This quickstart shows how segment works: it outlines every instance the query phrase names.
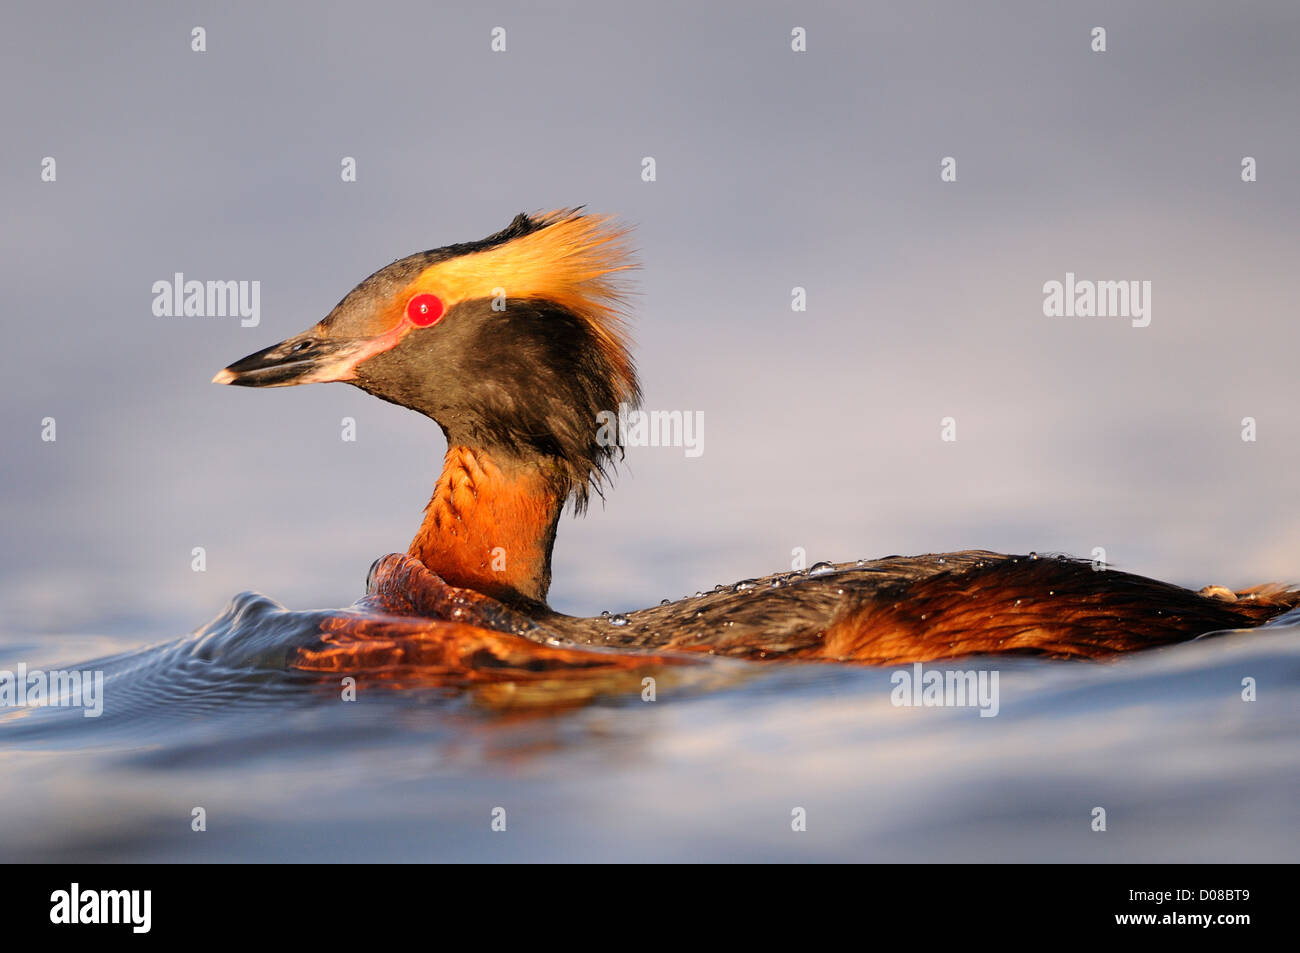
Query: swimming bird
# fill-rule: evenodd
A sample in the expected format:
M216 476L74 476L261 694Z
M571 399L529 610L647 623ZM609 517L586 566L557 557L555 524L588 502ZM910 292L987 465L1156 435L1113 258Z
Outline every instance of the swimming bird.
M408 553L379 560L372 574L369 605L464 625L482 641L498 630L544 645L596 645L636 652L699 652L756 659L834 660L885 665L1000 652L1087 659L1182 641L1213 631L1258 625L1300 604L1300 590L1271 584L1237 592L1215 585L1196 591L1071 558L972 551L830 564L749 580L673 603L606 618L580 618L557 613L547 605L553 545L566 502L579 514L606 484L621 449L603 436L598 414L639 405L641 393L627 330L625 274L632 265L626 230L610 218L570 209L515 217L506 228L484 239L409 255L380 269L352 289L324 319L306 331L232 363L213 382L259 388L339 381L433 419L447 438L445 462Z

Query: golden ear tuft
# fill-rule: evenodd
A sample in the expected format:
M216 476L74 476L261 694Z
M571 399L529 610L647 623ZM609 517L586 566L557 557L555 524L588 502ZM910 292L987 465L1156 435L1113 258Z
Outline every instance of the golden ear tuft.
M635 373L630 355L626 316L626 286L621 274L636 267L627 240L630 229L609 216L585 214L579 209L562 209L531 215L530 220L538 228L520 237L431 265L413 282L411 290L422 290L439 295L449 308L460 301L504 295L509 299L543 299L557 304L588 322L605 354L635 389Z

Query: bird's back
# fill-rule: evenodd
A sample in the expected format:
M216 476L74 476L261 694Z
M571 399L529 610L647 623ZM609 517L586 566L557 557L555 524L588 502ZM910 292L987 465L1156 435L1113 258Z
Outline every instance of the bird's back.
M815 566L809 570L744 581L672 603L621 615L584 619L555 615L538 621L572 641L614 647L691 651L749 658L780 658L888 664L992 653L1091 658L1182 641L1216 630L1256 626L1300 603L1300 591L1272 585L1235 593L1217 586L1197 591L1062 556L1006 555L980 550Z

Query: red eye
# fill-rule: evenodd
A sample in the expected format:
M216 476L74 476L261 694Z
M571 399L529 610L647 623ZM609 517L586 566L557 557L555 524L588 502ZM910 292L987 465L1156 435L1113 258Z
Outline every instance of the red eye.
M423 293L412 297L408 303L406 311L408 320L413 324L419 327L427 327L436 322L444 313L443 305L440 299L433 294Z

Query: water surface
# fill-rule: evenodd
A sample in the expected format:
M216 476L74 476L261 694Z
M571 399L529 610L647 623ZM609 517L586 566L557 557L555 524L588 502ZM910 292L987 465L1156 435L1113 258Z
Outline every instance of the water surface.
M0 710L0 852L5 860L252 861L463 860L1296 861L1300 783L1300 616L1260 630L1205 639L1105 663L1069 663L1003 658L948 665L999 672L999 714L982 718L975 709L909 708L891 705L891 669L698 658L687 665L646 664L642 669L427 685L360 678L356 701L344 701L338 677L286 668L287 652L316 638L327 612L290 613L265 597L245 593L198 632L140 649L140 629L56 638L9 633L0 642L0 666L102 669L106 708L99 719L70 708ZM205 808L207 830L191 831L193 808ZM1097 806L1107 809L1107 831L1090 829ZM1257 701L1242 700L1243 678L1257 684ZM655 678L656 700L642 700L645 677ZM796 807L806 813L806 831L791 830ZM497 808L505 811L506 831L491 830Z

